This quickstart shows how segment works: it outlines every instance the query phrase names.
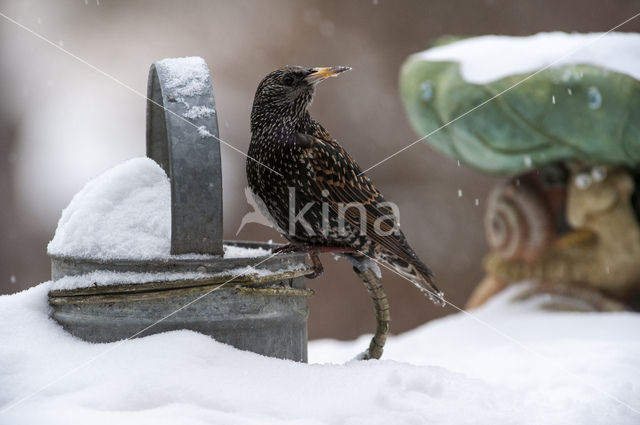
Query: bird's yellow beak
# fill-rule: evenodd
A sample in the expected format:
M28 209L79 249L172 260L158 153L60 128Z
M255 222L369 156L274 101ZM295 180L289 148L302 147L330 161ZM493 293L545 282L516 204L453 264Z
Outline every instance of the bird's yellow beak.
M333 67L322 67L312 68L312 72L304 79L310 84L315 84L328 78L336 76L341 73L352 69L346 66L335 66Z

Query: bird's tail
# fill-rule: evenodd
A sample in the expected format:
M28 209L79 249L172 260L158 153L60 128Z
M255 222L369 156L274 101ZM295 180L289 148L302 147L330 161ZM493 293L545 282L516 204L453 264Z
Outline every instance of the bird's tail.
M385 264L400 275L408 280L415 286L433 302L444 307L446 304L444 297L444 293L438 289L433 280L434 273L414 254L415 258L410 262L404 260L395 255L385 252L381 252L381 259Z

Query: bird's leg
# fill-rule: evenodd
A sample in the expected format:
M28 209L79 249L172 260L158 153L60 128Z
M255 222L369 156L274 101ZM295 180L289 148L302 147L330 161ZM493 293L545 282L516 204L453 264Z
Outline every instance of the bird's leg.
M292 243L288 243L281 246L272 249L272 253L283 253L295 251L300 249L300 246Z
M356 253L352 248L344 247L320 246L311 246L305 251L308 253L313 265L313 272L305 277L309 279L313 279L319 277L323 273L324 269L322 264L318 255L320 253Z
M273 253L282 253L287 252L300 251L308 253L313 265L313 272L305 276L309 279L313 279L318 277L323 273L324 269L322 264L318 255L320 253L356 253L354 249L347 247L322 246L288 243L272 250Z
M349 247L325 246L311 246L304 251L317 254L320 253L354 253L358 252L354 249Z
M288 243L281 246L272 249L272 253L291 252L295 251L299 251L309 253L357 253L354 249L349 247L329 246L323 246L307 244L302 244Z
M389 303L387 297L380 280L376 275L374 271L369 269L361 271L354 266L354 270L362 280L374 304L376 315L376 331L371 341L368 349L357 358L363 360L378 359L382 356L384 345L385 345L390 326L390 318Z
M313 272L305 276L308 279L314 279L318 277L323 273L324 269L324 268L321 262L317 253L313 252L309 252L309 255L312 262L313 268Z

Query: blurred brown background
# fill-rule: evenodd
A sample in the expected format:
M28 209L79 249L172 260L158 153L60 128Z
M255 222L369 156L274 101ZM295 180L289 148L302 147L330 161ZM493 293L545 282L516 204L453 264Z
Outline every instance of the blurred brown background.
M144 94L148 67L160 58L197 55L204 57L212 71L222 138L245 152L249 143L249 114L255 89L262 76L282 65L351 65L354 70L321 86L311 111L365 168L417 139L408 124L397 91L398 68L409 54L425 49L433 39L444 34L467 35L496 34L526 35L542 31L606 31L640 11L639 0L572 0L402 1L380 0L346 1L140 1L15 1L0 1L0 11ZM89 179L127 158L144 155L145 100L0 16L0 294L13 293L48 279L50 269L46 251L62 209ZM452 302L461 306L482 274L480 262L486 248L482 228L483 201L494 180L438 155L425 144L419 144L368 173L387 197L401 207L401 223L417 253L435 270L438 283ZM347 264L326 257L324 276L308 283L317 293L311 300L310 337L351 338L374 330L374 314L366 292ZM244 157L223 146L225 237L230 239L282 241L274 231L252 223L235 236L242 215L250 210L244 199ZM456 310L436 308L407 282L385 272L384 281L391 302L394 334ZM640 21L622 26L621 31L640 31Z

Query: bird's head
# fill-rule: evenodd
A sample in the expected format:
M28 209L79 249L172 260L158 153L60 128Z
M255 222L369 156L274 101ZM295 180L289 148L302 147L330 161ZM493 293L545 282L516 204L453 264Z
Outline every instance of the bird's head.
M275 116L292 119L302 117L305 113L312 100L316 85L327 78L335 76L352 68L346 66L320 67L313 68L297 66L288 66L269 73L260 83L255 94L252 115L252 125L254 120L271 119Z

